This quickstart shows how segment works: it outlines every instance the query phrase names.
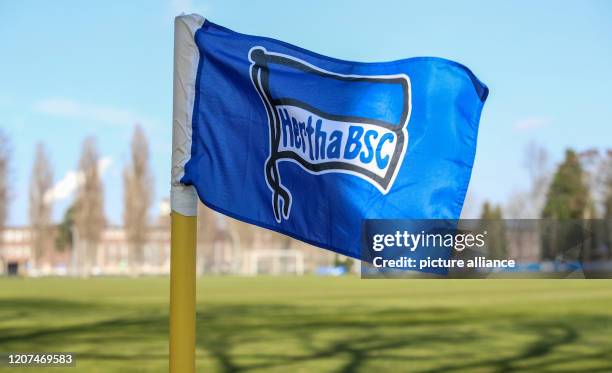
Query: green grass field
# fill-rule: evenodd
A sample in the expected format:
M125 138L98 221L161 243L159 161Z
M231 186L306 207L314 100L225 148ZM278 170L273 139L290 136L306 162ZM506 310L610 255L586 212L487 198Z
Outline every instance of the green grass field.
M246 278L217 277L200 279L198 284L197 367L201 372L438 372L577 371L612 372L612 280L361 280L357 278L273 277ZM66 279L0 279L0 351L64 351L77 353L77 367L64 370L71 372L162 372L167 370L167 344L168 278L120 279L115 277L82 280ZM23 371L42 372L46 369L24 367ZM47 368L48 372L59 372L62 368Z

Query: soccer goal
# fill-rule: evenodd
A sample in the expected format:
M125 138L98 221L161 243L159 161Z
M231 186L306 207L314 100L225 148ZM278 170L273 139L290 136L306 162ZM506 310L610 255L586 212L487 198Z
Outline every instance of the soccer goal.
M298 275L303 275L304 271L304 257L301 251L289 249L256 249L247 253L245 262L246 266L244 273L250 275L285 275L289 274Z

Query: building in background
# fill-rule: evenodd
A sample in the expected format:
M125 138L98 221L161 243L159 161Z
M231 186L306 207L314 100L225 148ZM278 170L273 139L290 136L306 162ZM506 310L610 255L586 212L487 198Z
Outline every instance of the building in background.
M120 226L108 226L102 231L100 240L95 251L95 258L89 260L93 265L89 267L84 259L85 249L79 242L78 233L73 231L73 245L59 251L56 245L46 245L46 249L34 265L33 235L30 227L6 227L0 235L0 274L26 276L108 276L165 275L169 273L170 263L170 229L164 216L167 211L162 209L162 213L155 225L148 228L147 239L143 252L143 262L136 268L129 265L129 245L125 229ZM212 227L198 236L197 275L280 275L327 274L338 273L332 270L338 267L338 254L317 248L297 240L291 239L273 232L235 221L228 222L227 218L219 215L218 225L209 223ZM502 235L508 252L503 256L523 264L538 267L542 262L542 225L535 220L509 220L505 222L506 229ZM580 246L559 253L559 257L567 261L584 259ZM606 247L605 254L592 259L610 261L610 249ZM56 226L50 233L48 239L54 241L59 231ZM353 261L349 269L355 272L359 271L359 261Z
M335 253L319 249L295 240L273 240L274 233L255 227L247 226L252 231L247 239L241 240L235 225L218 223L209 236L199 238L197 270L199 275L213 274L218 275L267 275L290 274L299 275L316 272L319 267L333 266ZM120 226L107 226L103 230L93 258L91 268L85 265L85 249L79 240L78 233L74 229L72 236L73 244L60 252L55 245L45 245L50 248L45 250L35 265L33 256L33 235L30 227L7 227L0 235L0 274L11 275L44 276L101 276L132 275L133 268L129 266L129 246L125 229ZM167 218L168 211L161 206L160 216L155 225L148 228L147 239L143 252L144 259L137 272L141 275L164 275L169 273L170 263L170 232ZM47 239L54 241L57 234L55 227Z

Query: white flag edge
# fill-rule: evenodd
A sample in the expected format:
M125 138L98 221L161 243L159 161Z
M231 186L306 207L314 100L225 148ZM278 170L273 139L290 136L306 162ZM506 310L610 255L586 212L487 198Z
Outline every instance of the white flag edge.
M181 184L180 181L184 174L185 165L190 158L192 141L192 120L195 92L195 83L200 55L194 39L196 31L203 25L205 18L197 14L176 16L174 26L174 54L172 143L171 199L171 210L186 216L197 216L198 197L194 187Z

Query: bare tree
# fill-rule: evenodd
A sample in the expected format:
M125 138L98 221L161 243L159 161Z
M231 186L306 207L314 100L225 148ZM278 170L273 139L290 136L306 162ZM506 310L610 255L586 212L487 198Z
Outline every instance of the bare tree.
M241 249L253 249L262 238L262 228L252 225L243 222L235 219L229 218L228 221L228 229L238 236L240 240Z
M9 176L10 154L11 152L9 139L5 134L3 130L0 129L0 234L1 234L5 226L8 217L9 207Z
M36 147L35 159L33 164L29 188L29 212L30 224L32 229L33 255L35 266L40 266L43 254L49 249L52 242L51 237L52 215L52 201L48 198L47 193L51 188L53 183L53 174L47 153L43 144L39 143Z
M535 210L531 204L530 199L530 195L529 191L519 190L521 191L514 191L509 195L508 200L504 208L506 215L507 219L522 219L535 218L533 210Z
M585 181L589 188L593 200L594 216L601 216L605 215L606 207L606 199L608 198L609 186L612 185L612 149L608 149L602 152L596 148L590 148L579 153L580 161L585 172Z
M530 189L528 193L528 201L527 210L528 218L534 218L539 217L540 213L545 201L547 189L551 179L552 174L549 162L549 155L547 150L535 142L531 142L527 146L525 153L524 165L528 173L530 181Z
M269 230L234 219L229 219L228 229L235 233L240 240L241 249L286 249L290 248L292 238Z
M527 190L520 190L512 193L507 204L504 209L506 212L506 218L515 219L533 219L538 218L545 201L546 194L551 178L551 171L549 155L546 149L535 142L531 142L526 146L524 155L523 166L527 173L528 177L529 186Z
M463 219L474 219L478 218L478 214L480 213L480 207L481 203L479 201L478 197L472 188L468 188L461 213L460 218Z
M131 146L131 161L124 171L124 222L129 248L129 263L132 273L136 273L140 267L144 264L144 247L146 243L149 214L153 196L153 188L152 190L153 178L149 166L149 152L148 143L143 130L140 126L136 126L134 130Z
M92 266L96 266L97 248L105 223L104 210L104 194L103 187L99 172L99 157L95 140L94 138L88 137L83 143L81 155L79 163L79 176L80 180L75 207L75 223L78 235L78 248L81 253L79 260L81 263L81 267L86 275L91 271Z
M203 203L198 203L197 214L198 214L197 223L197 235L198 245L204 252L208 252L211 249L213 241L219 227L220 220L225 218L213 210L207 207Z
M220 231L227 228L222 222L227 222L226 218L222 216L218 213L202 204L203 203L198 203L197 214L197 245L199 265L203 272L209 272L214 270L217 264L214 249L215 251L214 245L215 241L219 236Z
M603 167L605 167L604 173L605 187L605 199L603 205L604 232L604 241L608 248L608 258L612 257L612 149L608 149L606 156L607 161Z
M603 176L602 177L605 190L605 198L603 210L604 210L603 216L608 220L612 220L612 149L608 149L606 153L606 160L601 164L600 172Z

